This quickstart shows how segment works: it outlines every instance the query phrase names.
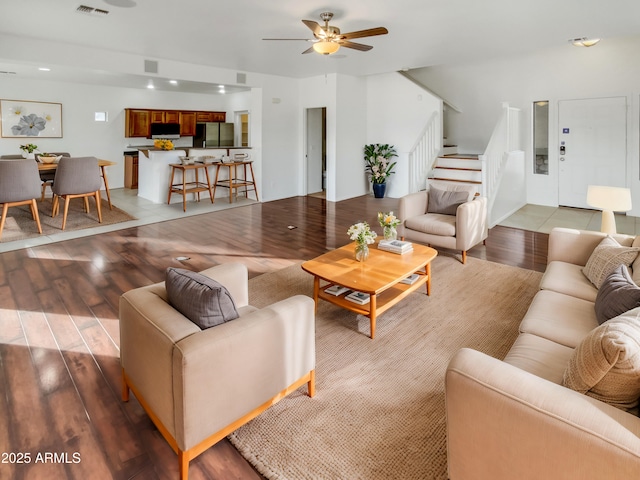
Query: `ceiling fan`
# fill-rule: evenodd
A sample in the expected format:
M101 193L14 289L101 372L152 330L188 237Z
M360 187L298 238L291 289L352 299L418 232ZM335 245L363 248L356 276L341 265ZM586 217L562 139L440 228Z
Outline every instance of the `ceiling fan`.
M352 39L387 34L388 30L384 27L380 27L357 31L346 33L342 33L338 27L330 26L329 22L333 17L333 12L322 12L319 17L324 21L324 27L315 21L309 20L301 20L313 33L315 39L271 38L266 38L262 40L298 40L314 42L313 46L302 52L304 54L315 52L325 55L329 55L338 51L341 46L361 51L367 51L372 49L372 46L350 41Z

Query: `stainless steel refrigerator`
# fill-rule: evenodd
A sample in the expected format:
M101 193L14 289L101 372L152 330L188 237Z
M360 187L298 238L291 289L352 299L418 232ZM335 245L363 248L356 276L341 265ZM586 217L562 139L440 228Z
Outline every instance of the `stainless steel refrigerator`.
M206 123L198 123L196 126L196 134L194 137L194 148L200 148L225 147L230 147L234 146L234 123L210 122Z

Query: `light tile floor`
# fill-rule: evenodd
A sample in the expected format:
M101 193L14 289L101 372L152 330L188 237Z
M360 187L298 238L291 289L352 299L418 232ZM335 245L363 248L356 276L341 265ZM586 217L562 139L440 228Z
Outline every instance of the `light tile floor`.
M187 205L187 211L183 212L182 202L167 204L157 204L137 196L137 190L120 188L110 190L112 204L125 211L136 218L135 220L108 225L85 229L73 231L64 231L50 235L43 235L20 241L0 243L0 252L4 252L47 244L64 240L118 230L125 228L155 223L182 217L207 213L224 209L249 205L257 202L240 195L230 205L228 197L216 197L213 204L203 194L199 203L188 198Z
M550 232L555 227L562 227L586 230L600 231L601 221L601 211L566 207L553 207L527 204L498 225L546 233ZM640 217L616 214L617 232L632 235L640 235Z

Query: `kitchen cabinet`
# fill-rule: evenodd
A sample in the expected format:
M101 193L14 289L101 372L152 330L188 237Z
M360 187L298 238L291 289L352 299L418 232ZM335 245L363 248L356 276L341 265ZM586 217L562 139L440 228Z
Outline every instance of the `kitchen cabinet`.
M181 112L179 121L180 125L180 136L194 136L196 133L196 126L197 112Z
M125 111L125 137L141 137L148 138L150 135L150 127L151 123L180 123L180 136L194 136L196 133L196 123L209 122L225 122L226 116L226 112L198 111L163 110L147 109L133 109L127 108Z
M129 109L125 109L125 137L147 137L149 134L151 116L149 110Z
M125 176L124 180L125 188L129 188L134 189L138 188L138 163L139 157L137 153L135 154L125 154Z

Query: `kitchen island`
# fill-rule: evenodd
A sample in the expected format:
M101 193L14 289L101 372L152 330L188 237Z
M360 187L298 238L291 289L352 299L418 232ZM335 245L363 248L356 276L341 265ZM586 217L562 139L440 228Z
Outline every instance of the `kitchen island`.
M138 196L146 199L155 203L163 203L167 202L171 172L170 164L180 164L180 156L212 156L220 159L223 155L233 158L234 154L251 154L251 148L223 148L201 149L190 148L165 151L153 149L140 149L141 154L138 160ZM182 201L179 196L175 196L171 199L171 203L176 203ZM222 173L219 181L229 180ZM227 197L226 192L220 191L218 196Z

